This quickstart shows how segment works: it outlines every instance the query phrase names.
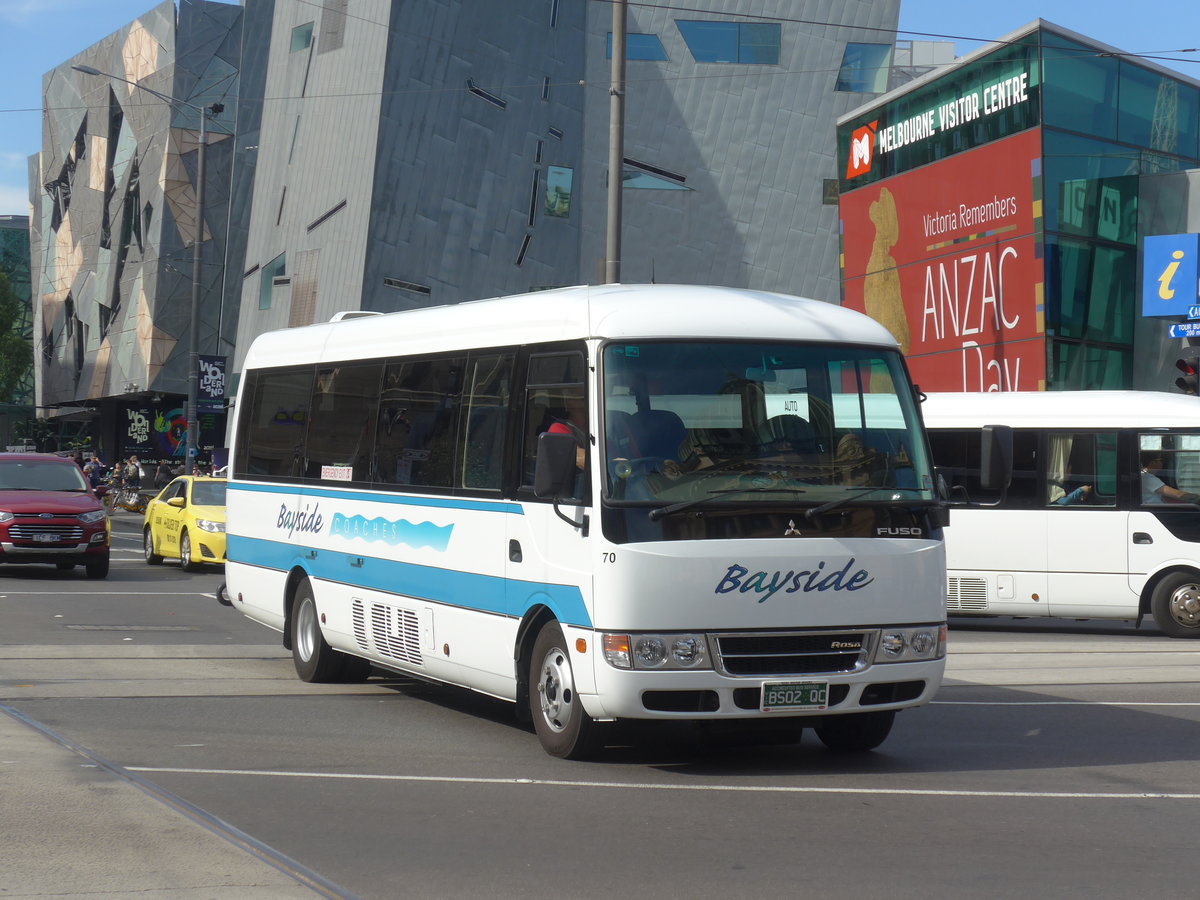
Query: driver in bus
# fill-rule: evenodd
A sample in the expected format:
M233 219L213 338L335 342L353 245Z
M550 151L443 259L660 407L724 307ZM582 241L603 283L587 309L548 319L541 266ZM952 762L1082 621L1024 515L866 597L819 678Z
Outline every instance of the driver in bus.
M1155 473L1163 468L1164 457L1161 451L1149 450L1141 452L1141 476L1142 504L1177 503L1200 503L1200 495L1180 490L1167 484Z

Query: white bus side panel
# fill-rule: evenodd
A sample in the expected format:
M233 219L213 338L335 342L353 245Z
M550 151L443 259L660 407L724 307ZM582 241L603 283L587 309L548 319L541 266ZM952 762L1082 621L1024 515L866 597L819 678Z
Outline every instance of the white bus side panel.
M1129 513L1114 509L1058 508L1041 511L1047 522L1049 616L1073 618L1126 616L1137 617L1138 594L1129 589L1129 535L1127 527Z
M947 576L947 609L948 613L1031 616L1047 616L1047 541L1045 515L1015 510L954 508L950 515L950 526L945 529Z
M561 576L565 570L538 558L531 540L526 580L508 579L510 520L524 518L525 506L512 502L424 497L321 488L282 488L235 482L229 489L230 548L227 581L232 596L243 594L242 610L249 616L281 630L284 626L286 576L294 568L305 572L313 587L324 636L331 646L394 668L466 685L503 697L515 697L514 641L520 618L533 598L547 605L561 621L590 626L590 585L574 582L528 581L538 575Z

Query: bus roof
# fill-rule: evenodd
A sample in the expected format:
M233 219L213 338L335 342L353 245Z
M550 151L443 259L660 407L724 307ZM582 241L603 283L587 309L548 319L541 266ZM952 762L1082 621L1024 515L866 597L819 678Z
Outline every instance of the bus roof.
M998 392L974 393L929 393L921 408L928 428L977 428L987 424L999 424L1019 428L1078 429L1129 428L1200 428L1200 397L1153 391L1097 391Z
M681 338L777 339L897 347L895 339L882 325L858 312L829 303L774 293L732 288L689 285L604 285L579 286L388 314L357 317L266 333L256 338L247 355L244 368L452 351L477 347L496 347L587 338L626 339Z

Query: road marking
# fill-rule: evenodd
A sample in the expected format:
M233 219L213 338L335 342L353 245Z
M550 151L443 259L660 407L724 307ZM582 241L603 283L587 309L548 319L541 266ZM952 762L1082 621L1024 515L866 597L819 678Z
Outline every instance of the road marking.
M58 734L43 724L0 702L0 713L29 726L60 746L81 756L94 766L134 786L148 796L185 817L249 855L271 866L322 896L336 900L353 900L353 896L328 880L277 850L183 799L133 774L130 769L117 765L89 749Z
M1118 799L1138 800L1155 799L1200 800L1200 793L1136 792L1080 792L992 791L929 789L865 788L802 786L664 784L586 781L516 778L495 778L440 776L392 775L254 770L231 770L128 766L129 771L154 774L210 775L431 783L497 785L523 785L582 788L751 793L831 794L949 797L983 797L1049 799Z
M1004 706L1019 707L1042 706L1100 706L1123 707L1200 707L1200 702L1119 701L1082 701L1072 700L1050 701L953 701L933 700L930 705L987 706Z
M215 599L215 593L206 593L202 591L174 592L163 592L159 591L149 592L114 591L102 591L88 590L88 596L183 596L188 597L201 596ZM51 596L60 597L69 592L61 591L32 591L26 592L8 591L0 595L0 598L6 599L11 597L32 596Z

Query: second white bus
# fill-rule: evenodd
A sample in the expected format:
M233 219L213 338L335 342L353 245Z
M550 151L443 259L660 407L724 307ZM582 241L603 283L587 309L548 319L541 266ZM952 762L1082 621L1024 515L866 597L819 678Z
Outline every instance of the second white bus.
M947 603L949 614L1140 620L1149 615L1162 632L1173 637L1200 637L1200 471L1200 398L1179 394L1125 391L1054 391L1033 393L929 394L922 406L936 465L949 484L952 497L970 504L953 508L946 534L948 576ZM1013 455L1012 483L1004 493L979 486L978 465L981 427L993 423L1012 427Z
M245 614L282 632L303 680L363 678L375 667L465 687L513 702L551 754L577 758L597 748L607 722L623 720L787 721L810 726L831 749L869 750L888 736L896 711L928 702L941 684L945 650L943 520L913 390L895 340L873 320L833 305L780 295L709 287L616 285L565 289L417 311L356 318L262 335L250 347L241 377L228 483L227 596Z

